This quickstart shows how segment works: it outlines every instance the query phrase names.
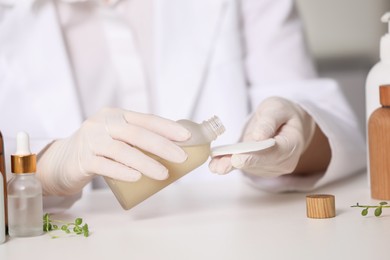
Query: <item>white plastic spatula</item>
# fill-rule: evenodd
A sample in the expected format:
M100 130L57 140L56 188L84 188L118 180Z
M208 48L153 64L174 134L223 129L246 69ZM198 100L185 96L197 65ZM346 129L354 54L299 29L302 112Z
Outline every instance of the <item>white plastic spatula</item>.
M221 156L225 155L234 154L238 154L251 152L263 150L271 147L275 145L275 139L272 138L261 141L257 141L243 142L234 144L218 146L212 148L211 151L211 157Z

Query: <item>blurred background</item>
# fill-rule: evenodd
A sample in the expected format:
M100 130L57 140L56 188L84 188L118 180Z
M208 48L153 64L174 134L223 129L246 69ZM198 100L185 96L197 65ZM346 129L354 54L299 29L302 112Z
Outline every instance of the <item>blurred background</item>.
M366 77L370 69L379 59L379 44L381 36L387 32L388 26L380 21L381 16L386 12L390 10L390 0L297 0L298 8L305 23L306 31L306 35L309 45L310 50L315 60L319 72L322 77L329 77L336 80L340 83L347 98L356 113L358 117L362 132L365 133L365 83Z

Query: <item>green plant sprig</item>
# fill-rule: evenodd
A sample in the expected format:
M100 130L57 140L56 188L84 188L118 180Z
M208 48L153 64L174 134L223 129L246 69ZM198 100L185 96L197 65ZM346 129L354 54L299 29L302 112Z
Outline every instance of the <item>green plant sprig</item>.
M363 208L362 212L361 210L361 215L364 216L366 216L367 215L370 208L376 209L374 210L374 214L377 218L378 217L382 215L382 209L385 208L390 208L390 204L389 206L388 203L384 201L383 201L378 204L380 205L361 205L358 203L355 204L357 205L353 205L350 207L356 207Z
M44 231L51 235L52 238L57 238L60 236L56 236L52 234L52 230L53 231L61 230L67 234L71 234L82 235L85 237L89 237L89 228L87 223L83 224L83 222L82 218L77 218L72 222L68 222L60 220L55 220L51 219L51 215L49 213L45 213L43 217L43 231Z

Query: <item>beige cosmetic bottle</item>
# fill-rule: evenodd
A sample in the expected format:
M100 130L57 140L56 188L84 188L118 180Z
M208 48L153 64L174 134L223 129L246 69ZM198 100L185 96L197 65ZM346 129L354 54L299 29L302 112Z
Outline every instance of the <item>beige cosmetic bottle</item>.
M381 107L375 110L370 116L368 124L368 136L370 167L370 178L371 196L373 199L384 200L390 200L390 162L389 158L390 150L390 138L389 134L390 130L390 85L383 85L379 87L380 97L380 101Z
M179 123L191 132L191 138L187 141L178 143L186 152L188 156L187 160L183 163L173 163L165 160L153 155L148 154L157 160L167 167L169 171L169 177L165 180L154 180L143 175L139 181L135 182L125 182L106 177L105 180L115 195L122 207L127 210L133 207L175 181L201 165L207 160L210 154L210 143L214 140L226 130L218 117L215 116L210 119L199 124L189 120L179 120L178 123Z

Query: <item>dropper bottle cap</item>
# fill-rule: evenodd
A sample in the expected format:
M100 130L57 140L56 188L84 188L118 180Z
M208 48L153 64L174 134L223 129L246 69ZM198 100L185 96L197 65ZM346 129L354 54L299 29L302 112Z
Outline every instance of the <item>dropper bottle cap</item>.
M16 139L17 145L16 153L12 155L11 156L11 171L16 174L27 173L35 173L36 169L36 155L31 153L30 149L29 138L28 134L25 132L19 132Z
M381 17L381 21L388 24L388 32L384 35L382 37L380 43L380 59L383 60L390 61L390 12L387 12Z

